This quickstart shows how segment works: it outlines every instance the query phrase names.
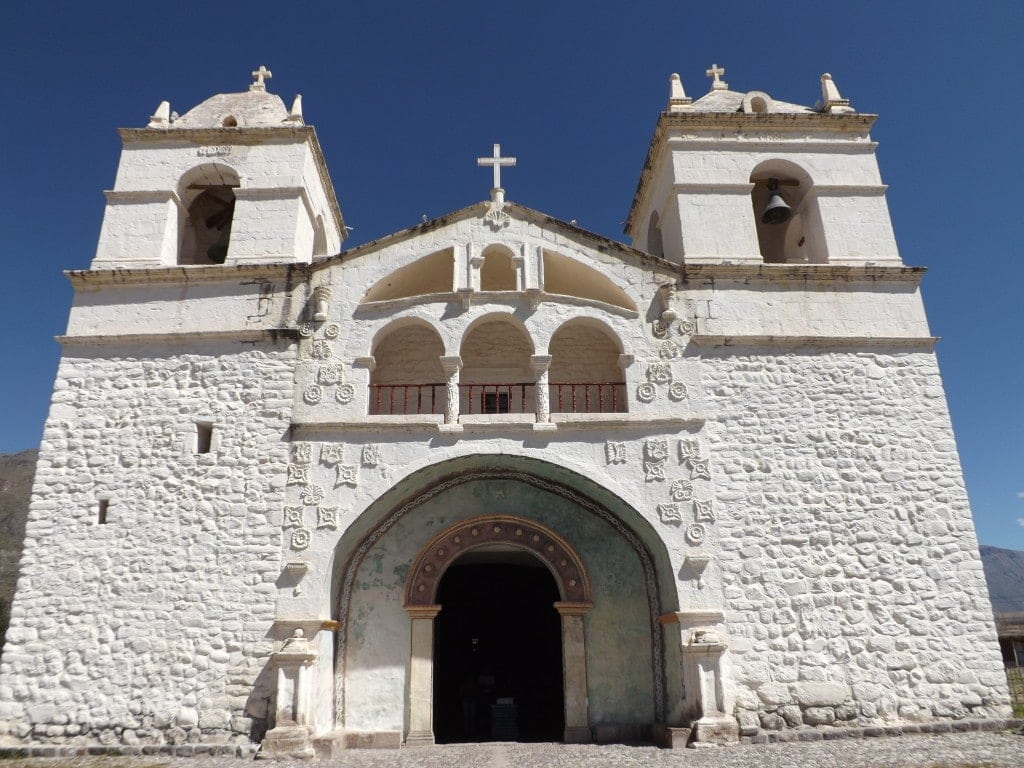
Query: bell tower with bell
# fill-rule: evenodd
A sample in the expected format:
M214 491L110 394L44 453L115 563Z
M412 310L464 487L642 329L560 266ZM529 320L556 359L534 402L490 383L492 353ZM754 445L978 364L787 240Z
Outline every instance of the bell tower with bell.
M671 75L669 102L659 118L626 225L634 246L678 263L781 263L796 264L899 265L900 261L875 154L876 145L868 134L876 116L856 112L838 90L829 73L821 76L821 99L813 108L776 100L763 91L734 92L722 78L726 69L713 64L706 73L711 80L710 92L696 100L687 97L679 75Z
M215 95L179 117L165 100L159 105L145 128L120 130L123 148L113 190L106 192L107 203L93 269L138 269L271 263L310 263L314 257L336 254L345 236L344 224L315 130L303 122L301 96L297 96L289 110L278 96L267 92L266 82L273 74L261 65L246 92Z

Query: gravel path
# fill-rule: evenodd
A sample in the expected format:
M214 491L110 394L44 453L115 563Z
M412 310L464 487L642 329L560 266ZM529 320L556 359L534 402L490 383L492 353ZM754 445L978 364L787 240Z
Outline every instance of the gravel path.
M445 746L396 750L350 750L330 761L259 762L267 768L330 765L352 768L585 768L667 768L671 766L689 768L889 768L909 766L927 768L1024 768L1024 736L1005 732L985 732L770 744L670 751L650 747L504 743ZM216 768L246 765L250 760L228 757L142 757L27 758L3 760L3 768Z

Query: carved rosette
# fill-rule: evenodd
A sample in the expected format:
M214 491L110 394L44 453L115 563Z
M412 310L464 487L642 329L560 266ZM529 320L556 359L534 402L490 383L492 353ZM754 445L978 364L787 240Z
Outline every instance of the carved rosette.
M481 546L501 544L518 548L531 552L547 564L559 583L563 602L591 604L592 600L589 580L582 562L571 546L551 530L525 519L512 516L488 516L475 518L453 525L434 538L421 552L414 565L406 586L406 607L434 605L438 583L449 565L466 552Z

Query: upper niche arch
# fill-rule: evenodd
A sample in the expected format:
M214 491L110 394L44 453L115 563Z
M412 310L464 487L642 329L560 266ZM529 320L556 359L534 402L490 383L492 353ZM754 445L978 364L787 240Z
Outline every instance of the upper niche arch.
M514 257L511 251L501 245L490 245L482 252L483 259L480 270L480 291L515 291L518 287L518 283Z
M544 282L545 293L569 296L596 301L620 307L635 312L638 308L628 294L616 285L608 278L596 270L564 255L545 250L543 254Z
M372 286L364 296L363 303L382 301L435 294L451 293L454 289L454 252L451 247L430 254L395 270Z
M238 173L228 166L218 163L210 163L195 167L183 175L179 184L179 196L182 212L177 263L181 265L207 265L224 263L228 255L235 205L235 189L241 185Z
M820 213L813 190L813 181L805 169L787 160L772 159L755 166L750 176L753 186L751 197L760 252L765 263L827 263L828 259ZM780 223L766 223L761 219L771 196L773 187L791 209L790 220Z

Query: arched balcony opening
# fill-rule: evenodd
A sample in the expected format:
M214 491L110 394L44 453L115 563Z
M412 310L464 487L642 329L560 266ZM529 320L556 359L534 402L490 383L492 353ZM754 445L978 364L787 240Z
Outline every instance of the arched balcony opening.
M518 287L516 269L512 253L501 246L490 246L484 250L482 264L480 270L480 291L516 291Z
M624 412L628 410L624 376L620 363L621 350L618 342L602 324L585 320L573 320L562 325L555 333L549 345L551 359L549 371L549 397L552 413L605 413Z
M535 377L531 361L533 345L524 328L510 319L490 317L472 326L463 339L460 356L462 361L459 388L459 405L461 414L484 414L529 413L535 411Z
M377 415L445 414L445 377L441 363L444 352L443 342L434 329L424 323L406 322L389 329L375 344L373 354L375 365L370 377L369 414Z

